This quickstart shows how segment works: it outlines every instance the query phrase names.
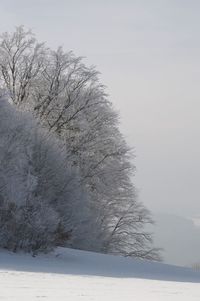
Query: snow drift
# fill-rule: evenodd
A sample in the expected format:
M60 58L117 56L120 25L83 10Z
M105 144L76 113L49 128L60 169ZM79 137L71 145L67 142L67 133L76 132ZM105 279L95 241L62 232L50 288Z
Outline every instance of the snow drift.
M107 277L128 278L137 278L184 282L191 282L200 283L200 272L193 271L192 269L169 265L161 263L146 261L118 256L108 255L91 252L77 250L64 248L57 248L55 251L47 255L39 255L36 257L32 257L29 255L9 253L2 251L0 253L0 269L9 270L14 270L32 272L48 273L65 274L86 276L87 275Z
M81 300L86 301L90 300L97 301L120 301L124 300L129 301L135 300L140 301L193 301L200 300L200 274L189 269L157 263L135 260L118 256L104 255L88 252L69 249L59 248L54 252L47 255L40 255L36 257L32 257L28 254L16 254L5 251L0 251L0 299L4 300L15 301L30 300L28 301L43 300L53 301L57 300L62 301L68 300L79 301Z

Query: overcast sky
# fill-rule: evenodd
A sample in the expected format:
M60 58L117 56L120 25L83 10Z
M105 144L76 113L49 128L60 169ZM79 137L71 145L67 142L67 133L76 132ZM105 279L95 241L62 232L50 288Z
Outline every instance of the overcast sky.
M60 44L67 50L73 50L75 54L87 57L86 64L96 65L98 70L102 73L101 78L104 84L107 85L111 100L121 115L121 127L130 145L135 147L137 173L134 180L140 192L140 198L152 211L162 211L184 216L200 216L200 198L199 194L200 182L200 71L200 1L196 0L77 0L0 0L0 31L13 31L14 27L22 24L33 29L39 40L46 41L48 45L55 48Z

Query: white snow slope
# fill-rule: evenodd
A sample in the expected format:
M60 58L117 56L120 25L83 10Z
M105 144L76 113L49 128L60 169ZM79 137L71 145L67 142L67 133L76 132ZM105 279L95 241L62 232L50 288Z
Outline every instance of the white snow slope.
M102 300L127 301L131 300L142 301L161 301L165 300L176 301L187 301L200 300L200 274L189 269L157 263L141 261L115 256L104 255L70 249L58 248L54 253L47 255L42 255L35 257L28 255L11 253L4 251L0 251L0 300L32 301L35 300L65 301L90 300L98 301Z

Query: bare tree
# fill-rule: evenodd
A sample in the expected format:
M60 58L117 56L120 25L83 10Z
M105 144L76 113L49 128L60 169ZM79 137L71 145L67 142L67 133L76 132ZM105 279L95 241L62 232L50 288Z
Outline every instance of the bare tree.
M42 43L38 43L35 38L31 31L25 31L23 27L24 26L16 27L16 31L11 35L7 33L2 34L1 38L0 51L0 60L1 80L2 86L6 88L9 92L9 94L13 102L14 103L19 105L29 97L30 90L33 83L38 74L42 69L45 51L44 44Z

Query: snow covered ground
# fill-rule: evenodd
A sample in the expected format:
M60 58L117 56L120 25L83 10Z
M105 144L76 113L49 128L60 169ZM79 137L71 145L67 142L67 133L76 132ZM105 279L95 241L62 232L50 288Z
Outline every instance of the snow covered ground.
M127 301L131 300L142 301L161 301L165 300L176 301L189 301L200 300L200 274L189 269L156 263L145 262L114 256L103 255L75 250L58 248L54 253L47 255L41 255L33 258L29 255L19 254L15 254L4 251L0 251L0 300L32 301L35 300L65 301L90 300L98 301L103 300Z

